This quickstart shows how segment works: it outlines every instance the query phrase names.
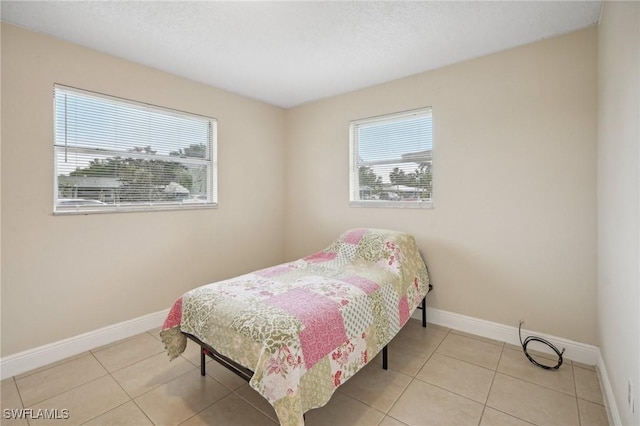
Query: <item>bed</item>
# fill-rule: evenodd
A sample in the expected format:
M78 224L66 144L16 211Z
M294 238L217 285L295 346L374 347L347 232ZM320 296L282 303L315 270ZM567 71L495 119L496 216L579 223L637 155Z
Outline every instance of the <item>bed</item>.
M304 425L304 412L327 404L336 389L382 351L386 369L386 346L408 320L417 307L421 307L425 326L425 298L431 287L426 266L411 235L403 232L375 229L353 229L344 233L324 250L298 260L197 288L186 293L175 301L162 327L161 336L171 360L184 352L188 338L201 346L201 373L205 375L205 355L210 356L246 379L273 406L281 425Z

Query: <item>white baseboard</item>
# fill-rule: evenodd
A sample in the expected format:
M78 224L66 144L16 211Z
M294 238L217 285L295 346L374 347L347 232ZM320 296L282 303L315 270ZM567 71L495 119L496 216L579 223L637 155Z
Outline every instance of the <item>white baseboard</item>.
M562 338L529 331L523 329L523 337L533 334L548 341L560 349L565 348L564 358L585 364L596 366L602 389L603 396L610 424L616 426L622 424L618 409L601 352L598 347ZM427 308L427 321L430 323L515 345L520 345L518 333L518 327L506 325L432 308ZM552 350L543 345L538 345L536 349L554 354ZM422 313L417 308L412 317L420 320Z
M161 326L168 315L169 309L161 311L119 323L49 344L15 354L0 358L0 379L11 377L22 373L96 348Z
M517 326L509 326L502 324L450 312L427 307L427 321L434 324L511 344L520 345ZM599 352L598 347L562 338L529 331L523 328L522 332L523 338L533 334L548 341L560 349L565 348L564 358L576 361L585 364L595 366ZM534 350L555 354L552 350L545 345L537 345ZM416 310L412 318L421 319L421 310Z
M601 385L601 389L605 403L609 424L615 426L622 425L621 418L617 406L610 381L608 377L604 361L600 350L598 350L596 366Z
M170 310L161 311L109 326L56 342L8 356L0 358L0 379L4 379L96 348L161 326ZM427 320L431 323L480 336L512 344L519 345L518 328L433 308L427 308ZM611 386L599 348L594 346L581 343L558 337L535 333L535 335L544 338L559 348L566 348L564 356L569 359L589 365L595 365L599 374L610 423L614 425L622 424ZM421 310L416 310L412 316L417 319L421 319ZM532 334L523 329L523 336ZM535 349L545 350L543 346Z

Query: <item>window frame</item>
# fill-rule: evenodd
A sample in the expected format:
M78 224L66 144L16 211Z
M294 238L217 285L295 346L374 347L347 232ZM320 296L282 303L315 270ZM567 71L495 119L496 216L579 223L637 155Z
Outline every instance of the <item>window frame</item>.
M399 201L369 199L365 200L360 198L359 172L359 167L363 164L358 164L358 154L360 151L360 143L357 136L357 130L359 126L374 123L381 123L386 122L391 123L418 116L429 116L433 119L433 108L430 106L415 109L355 120L349 122L349 206L354 207L377 208L406 208L433 209L434 205L433 168L433 122L431 125L431 171L432 175L431 180L431 198L427 200ZM397 159L393 159L376 161L377 164L395 164Z
M217 119L207 116L114 96L55 83L53 89L53 166L54 171L53 188L53 215L96 214L130 212L144 212L177 210L214 209L218 207L218 199L217 174L218 170L217 157ZM58 140L58 114L56 98L58 93L67 94L76 93L116 104L123 104L137 109L144 110L176 117L192 119L202 121L207 127L205 158L173 156L153 153L134 152L130 151L125 152L112 145L105 148L82 146L69 147L64 140L62 145ZM169 161L192 166L204 166L206 183L206 200L194 202L176 201L166 201L136 202L98 205L100 203L81 204L73 203L74 198L60 197L58 155L60 150L69 151L80 154L88 154L106 158L117 157L165 161ZM59 205L58 200L66 200L70 203L66 206ZM175 145L175 150L181 150L181 146Z

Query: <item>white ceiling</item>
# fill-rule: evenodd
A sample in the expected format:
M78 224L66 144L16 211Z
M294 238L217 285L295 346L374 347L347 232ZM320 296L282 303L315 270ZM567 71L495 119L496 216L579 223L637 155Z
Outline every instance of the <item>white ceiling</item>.
M285 108L336 95L583 28L598 23L601 7L600 1L442 1L385 2L353 1L287 2L141 1L23 2L2 0L1 7L2 20L94 49Z

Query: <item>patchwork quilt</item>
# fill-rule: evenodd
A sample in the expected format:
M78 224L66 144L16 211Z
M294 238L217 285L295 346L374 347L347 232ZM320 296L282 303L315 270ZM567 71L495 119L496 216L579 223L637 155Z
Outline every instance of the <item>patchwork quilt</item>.
M250 386L264 396L274 408L282 425L304 425L303 413L326 404L336 389L365 365L396 335L428 292L429 280L426 267L412 236L402 232L374 229L354 229L346 232L324 250L301 259L194 289L186 293L174 303L162 328L161 335L171 360L180 355L186 348L187 339L183 333L191 334L229 358L253 371Z

